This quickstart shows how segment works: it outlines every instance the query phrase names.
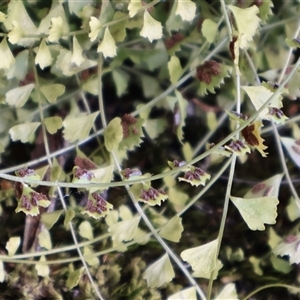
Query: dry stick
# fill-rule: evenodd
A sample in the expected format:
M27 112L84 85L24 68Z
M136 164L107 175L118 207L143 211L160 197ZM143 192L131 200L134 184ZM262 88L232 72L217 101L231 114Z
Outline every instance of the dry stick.
M204 294L199 286L184 266L180 260L159 235L145 214L143 210L136 200L135 197L131 191L129 185L126 183L125 187L136 209L154 236L160 244L171 257L177 265L182 271L190 282L195 288L202 299L207 300ZM102 89L102 55L100 52L99 56L98 67L98 87L99 91L98 96L99 101L100 113L102 122L104 129L107 125L107 123L105 115L103 98ZM118 170L118 171L121 176L121 168L117 158L113 150L111 153Z

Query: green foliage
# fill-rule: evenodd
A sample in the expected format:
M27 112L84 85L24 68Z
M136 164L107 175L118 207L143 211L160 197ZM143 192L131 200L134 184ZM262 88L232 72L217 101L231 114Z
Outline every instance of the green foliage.
M0 289L6 299L73 299L75 294L78 299L207 299L274 298L274 290L265 287L285 287L276 291L278 299L287 299L300 292L295 283L295 271L299 262L299 224L300 202L298 194L297 169L300 165L299 92L300 67L299 52L299 2L262 1L149 1L131 0L37 1L3 1L0 5L0 151L1 155L0 186L0 242L6 247L0 256Z

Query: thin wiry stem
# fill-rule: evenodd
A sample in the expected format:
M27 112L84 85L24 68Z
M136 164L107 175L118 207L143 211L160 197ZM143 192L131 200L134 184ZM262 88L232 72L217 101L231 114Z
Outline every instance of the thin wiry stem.
M33 68L35 77L36 87L38 95L40 111L40 118L42 122L42 131L45 150L48 163L51 168L52 166L52 162L50 156L49 144L48 142L46 129L44 124L43 123L44 118L43 111L41 108L41 99L39 82L36 67L34 63L33 64ZM86 262L84 258L81 250L78 244L78 242L74 228L71 221L70 221L69 226L74 243L75 246L82 263L92 286L96 294L99 299L104 300L98 288L93 279ZM63 208L65 212L67 211L67 207L61 190L61 187L55 182L59 197Z
M147 217L144 212L140 205L139 205L128 184L125 185L126 190L134 205L136 209L150 230L153 235L181 270L190 282L196 289L199 295L202 299L206 300L205 296L201 289L195 280L190 274L183 264L174 252L170 248L166 243L159 235L148 218ZM104 129L107 125L104 108L102 89L102 76L101 72L102 58L102 53L99 56L99 63L100 67L98 69L98 98L101 116L101 120L104 127ZM122 170L119 162L118 161L117 157L113 151L111 153L112 157L120 175Z

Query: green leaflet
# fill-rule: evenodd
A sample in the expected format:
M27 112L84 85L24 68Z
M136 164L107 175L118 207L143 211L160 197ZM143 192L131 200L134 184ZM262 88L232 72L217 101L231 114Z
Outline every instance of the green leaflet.
M163 28L160 22L157 21L153 18L152 17L146 9L144 12L144 22L141 32L140 30L140 35L143 37L148 38L151 43L152 43L153 40L160 39L162 36L162 28Z
M82 267L74 271L72 271L70 272L68 278L66 282L66 286L70 289L71 289L76 286L77 286L81 278L84 268Z
M183 1L177 0L176 1L174 4L174 5L178 4L177 5L175 12L175 15L180 15L182 19L182 20L191 22L195 17L196 15L196 4L190 0Z
M42 39L42 40L39 46L35 59L35 63L36 65L39 64L40 68L43 69L48 66L51 65L53 59L52 58L51 53L48 46L46 44L45 39Z
M257 15L259 11L258 7L254 5L248 8L242 9L238 7L230 5L228 5L228 7L232 12L234 16L236 24L240 39L240 48L244 49L249 47L249 43L253 40L253 37L257 31L261 20Z
M215 262L217 247L217 240L213 240L213 241L201 246L188 249L182 251L180 255L183 260L188 262L191 266L194 272L196 273L200 271L206 274L209 274L215 270L217 266Z
M58 220L61 215L62 215L63 211L64 210L55 210L57 211L43 213L41 217L41 220L42 222L49 231Z
M90 131L94 123L97 116L98 116L99 112L95 112L87 116L76 118L68 118L63 121L64 131L63 130L65 139L69 141L69 142L73 142L77 140L83 140L88 137Z
M50 134L52 134L56 133L58 129L62 128L63 124L61 117L59 117L55 116L55 117L44 118L43 123L44 123L47 130Z
M7 92L5 96L6 96L6 101L9 105L14 106L18 108L22 107L25 104L29 97L32 91L35 86L36 85L32 83L30 84L12 89Z
M110 121L104 132L105 145L107 150L111 152L111 151L117 147L122 140L123 136L123 132L121 124L121 119L117 117Z
M176 215L168 221L163 227L159 233L160 236L164 238L173 242L179 242L182 233L184 229L181 222L182 219L177 215Z
M79 226L79 235L84 238L90 240L92 240L94 236L93 233L93 229L90 223L91 222L85 221L83 221Z
M50 84L48 85L42 85L40 88L40 90L46 98L50 103L55 103L58 97L59 97L64 94L65 90L65 86L61 84Z
M196 291L195 287L191 287L181 290L181 291L174 294L167 298L169 299L166 300L175 300L182 299L197 300Z
M38 233L39 245L43 248L44 248L48 250L52 249L52 243L49 231L45 228L42 228L39 234Z
M180 61L177 56L171 56L171 57L168 63L168 68L170 76L170 80L172 84L176 84L178 80L182 74L183 71L181 66Z
M101 40L97 49L97 52L102 52L104 57L104 58L117 56L116 55L117 53L116 51L117 49L115 41L112 36L110 32L108 27L106 27L104 34L104 36L102 42Z
M16 255L15 254L16 252L19 247L19 246L21 242L21 238L19 237L10 237L6 244L5 248L7 249L9 257L10 256Z
M21 140L22 143L25 143L31 140L32 137L33 139L33 135L38 127L39 127L41 123L39 122L34 122L32 123L22 124L14 126L9 130L9 133L11 136L12 141Z
M248 198L241 198L230 196L231 200L238 209L244 220L248 226L252 230L265 230L264 224L275 224L277 215L277 206L279 202L277 198L273 197Z
M202 26L201 31L203 35L209 43L213 43L217 34L218 27L216 23L209 19L205 19L202 24Z
M168 254L166 253L158 260L149 266L146 270L143 275L143 278L147 280L147 283L149 287L159 287L166 283L170 282L175 276L175 274L171 263Z
M50 273L50 269L48 265L44 264L40 264L37 262L35 266L36 272L37 270L37 275L43 277L48 277L49 273ZM46 261L46 257L43 255L41 256L39 261L41 262L45 262Z

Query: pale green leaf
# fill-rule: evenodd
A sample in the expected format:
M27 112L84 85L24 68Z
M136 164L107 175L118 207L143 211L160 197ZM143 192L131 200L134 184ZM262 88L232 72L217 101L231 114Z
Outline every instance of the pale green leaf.
M5 58L0 60L0 69L9 69L15 64L15 60L13 55L10 50L7 43L6 38L3 38L0 44L0 57Z
M57 181L61 181L61 182L65 180L66 176L65 172L62 169L56 158L54 158L52 164L50 176L50 181L53 182Z
M112 36L110 32L108 27L106 27L104 34L103 40L99 43L97 50L98 53L101 52L103 53L104 58L117 56L116 55L116 51L117 49L115 41Z
M264 1L258 6L259 8L259 17L263 20L261 21L266 21L268 17L271 13L272 16L272 9L274 6L273 2L271 0L269 1Z
M39 122L32 122L34 123L29 123L17 125L13 126L9 131L10 136L11 134L11 139L14 141L21 140L22 143L26 143L26 142L30 141L37 128L39 127L41 123Z
M5 21L6 17L6 15L2 12L0 12L0 21L1 23ZM0 280L0 282L1 282L1 281Z
M6 72L7 78L8 79L16 78L21 81L24 80L25 77L28 71L28 63L29 51L27 50L22 50L15 58L15 64L9 68L10 69ZM1 56L1 52L0 54Z
M119 213L118 211L114 209L115 210L112 210L110 214L106 217L105 221L108 226L110 226L117 223L119 219Z
M192 148L190 144L191 143L185 142L182 149L184 157L185 160L188 161L192 160L192 159L194 155L193 149Z
M110 225L108 230L111 234L112 235L112 239L115 245L121 244L124 241L129 241L133 239L139 223L141 218L142 217L138 216L131 219L122 221L114 224Z
M191 287L182 290L168 297L167 300L197 300L196 292L196 288L195 287Z
M177 215L174 216L174 217L169 220L165 226L163 226L163 227L159 233L159 235L165 239L169 240L173 242L179 242L181 237L181 235L184 229L181 222L182 218L181 218Z
M82 86L83 90L87 91L88 92L93 95L97 96L99 92L98 81L98 80L97 76L91 76L89 79L84 82Z
M142 85L143 93L146 98L150 98L154 97L162 92L158 79L152 76L144 75L144 74L140 76L141 82L142 80Z
M273 197L277 198L278 196L280 186L283 175L284 174L278 174L253 186L243 197L247 199L252 198L256 198L268 196L269 197Z
M43 122L47 130L50 134L52 134L56 133L58 129L62 128L63 125L61 117L55 116L54 117L50 117L46 118L43 119Z
M192 273L192 276L198 278L204 278L208 279L212 278L213 280L217 279L218 275L218 274L220 270L223 266L222 262L218 259L216 263L215 268L212 273L208 270L199 269Z
M50 273L50 269L48 265L46 264L40 264L37 262L36 261L35 268L37 272L37 275L43 277L48 277L49 273ZM43 255L41 256L39 261L41 262L45 262L46 261L46 257Z
M63 33L67 33L69 30L68 22L65 13L65 8L62 4L57 1L52 1L51 9L50 10L46 16L42 19L38 28L38 33L41 34L50 33L49 28L51 28L53 24L52 23L52 19L60 17L63 21L62 30Z
M105 144L106 149L111 152L112 151L117 147L122 140L123 138L123 130L121 124L121 119L118 117L117 117L112 120L109 123L104 132L104 136Z
M82 222L79 226L79 232L80 236L89 240L92 240L93 238L93 230L91 225L90 222L86 221Z
M287 274L291 272L292 271L292 267L290 265L286 260L273 256L271 256L270 260L274 269L279 272L284 273L282 274Z
M29 35L35 34L37 33L37 29L27 12L23 1L11 1L8 5L8 12L7 17L3 23L7 30L9 31L13 29L13 21L17 21L24 34ZM23 39L19 40L18 44L25 47L32 45L32 43L37 39L29 38L21 38Z
M52 244L50 235L49 231L45 228L42 228L39 234L38 233L39 245L42 247L48 250L52 249Z
M218 27L217 23L216 23L209 19L205 19L202 24L201 31L203 35L209 43L213 43L215 39L216 35L218 31Z
M19 87L9 90L6 94L6 101L9 105L14 106L17 108L19 108L23 106L25 104L29 97L32 91L35 86L33 83L27 85Z
M112 5L113 2L109 1L103 1L102 0L100 13L99 20L101 24L105 24L113 20L114 12L115 5L114 4ZM100 36L103 36L103 28L100 32Z
M294 197L292 197L289 199L289 203L287 207L286 206L286 210L288 217L290 220L292 222L296 220L300 217L300 205L297 205L297 203Z
M167 122L165 118L159 118L155 119L147 119L145 123L144 124L144 128L145 128L147 133L152 140L156 138L157 136L163 132L167 126Z
M273 94L270 90L263 86L243 86L242 88L245 90L256 110L259 110L261 107ZM279 95L269 104L271 107L280 108L282 107L282 96ZM266 117L266 116L269 112L268 108L265 108L260 114L261 119Z
M131 18L135 16L140 9L142 9L142 7L141 0L130 0L130 3L128 5L129 17Z
M15 255L16 252L21 242L21 238L19 237L10 237L10 238L6 244L6 245L5 249L6 248L8 252L8 255L11 256Z
M96 40L100 31L102 27L102 26L100 22L96 17L92 16L90 21L89 24L90 28L89 37L91 41L92 42Z
M5 278L5 274L4 265L2 261L0 259L0 282L3 282Z
M300 144L299 140L287 137L281 137L280 139L283 144L285 147L289 155L292 159L295 164L299 167L300 167Z
M175 274L171 263L168 254L166 253L159 259L148 267L145 271L143 275L143 278L147 280L147 282L148 286L152 288L159 287L166 283L170 282L175 276Z
M180 142L183 143L183 127L185 126L185 122L187 111L188 102L187 100L183 98L182 94L177 90L175 90L175 94L177 99L178 111L176 112L175 110L174 114L175 124L174 123L176 130L176 134Z
M145 10L144 15L144 22L141 32L140 30L140 35L146 38L148 38L151 43L152 43L153 40L160 39L162 36L162 27L161 23L157 21L153 18L151 16L147 10Z
M271 226L269 229L269 237L268 242L269 246L273 249L276 246L281 242L282 238L279 236L277 234Z
M300 48L300 43L299 39L293 38L295 39L290 39L286 38L285 41L288 46L294 48Z
M66 286L70 289L71 289L76 286L77 286L82 276L82 275L84 268L82 267L74 271L70 272L68 278L66 282Z
M122 205L121 205L118 210L119 210L119 217L123 220L129 220L133 218L133 216L132 212L128 206Z
M135 232L133 240L135 240L137 244L143 245L147 244L149 242L151 238L149 234L145 231L140 229L141 228L137 228L136 232Z
M33 176L37 178L35 179L38 180L43 179L47 171L48 171L49 165L46 165L44 166L34 170L35 175ZM31 186L36 186L38 185L31 184ZM25 177L28 178L28 176ZM34 179L36 178L31 178Z
M196 4L190 0L180 1L182 0L176 0L177 5L175 13L175 15L180 15L182 19L182 20L191 22L195 17L196 15Z
M11 30L8 34L8 38L10 43L13 44L17 44L21 38L25 35L22 29L17 21L12 21L12 24L13 26Z
M51 26L49 30L49 34L48 39L50 42L58 42L59 39L63 36L64 32L64 24L63 20L61 16L57 16L59 17L55 17L51 18Z
M170 189L169 187L168 194L169 200L173 205L176 212L180 212L184 207L186 203L189 199L189 197L187 194L187 193L181 191L173 187L171 187Z
M114 14L113 21L118 19L118 22L110 26L110 32L115 42L123 42L126 36L126 32L125 28L127 23L127 15L119 11L118 11Z
M90 247L86 246L83 249L83 253L85 261L87 262L89 266L96 268L99 267L100 261L99 263L99 258L97 256L93 255L94 253Z
M61 49L59 56L58 56L54 67L51 67L59 74L58 70L62 71L63 75L67 76L71 76L86 69L93 67L97 65L97 62L92 60L85 59L83 63L79 66L75 65L77 64L72 63L72 52L68 50L64 49Z
M252 230L264 230L265 228L264 224L275 224L277 215L277 206L279 202L277 198L273 197L264 197L247 199L230 196L230 198L234 204L238 209L244 220L248 226Z
M173 84L177 83L178 79L179 79L183 72L180 61L177 56L172 56L169 61L168 63L168 67L170 78L171 83Z
M55 210L57 211L43 213L41 217L41 221L48 230L50 230L53 226L56 223L63 212L63 210Z
M240 39L240 48L245 49L243 48L248 48L249 44L253 39L253 37L257 31L259 27L260 19L257 15L259 12L258 6L254 5L247 8L240 8L235 6L229 5L228 6L228 7L232 12L234 16L236 24Z
M95 177L99 183L107 183L112 181L113 179L114 166L113 164L106 167L100 168L93 170L91 170L95 176Z
M83 140L88 137L90 131L92 127L99 112L95 112L87 116L75 118L68 118L63 121L64 129L64 138L70 142L73 142L77 140Z
M64 226L67 226L75 216L75 211L71 208L70 208L66 211L65 215L64 224Z
M198 247L196 247L184 250L180 255L182 259L190 264L194 272L202 271L206 274L209 274L215 270L216 268L216 263L215 261L218 241L217 240L213 240L213 241Z
M68 4L69 10L71 14L75 14L80 17L81 15L81 11L86 7L90 7L94 4L94 0L75 1L70 0L68 2Z
M77 64L75 65L80 66L85 60L85 59L82 54L83 51L75 35L73 37L73 48L71 62Z
M263 275L263 271L260 266L261 262L261 261L260 257L259 259L253 256L252 255L249 259L249 260L253 267L254 272L258 275L261 276Z
M127 73L118 68L115 68L112 72L113 79L116 87L118 97L122 96L127 91L129 76Z
M230 284L226 284L226 285L218 295L217 295L216 299L221 300L221 299L228 300L239 300L239 297L238 299L236 288L234 283L228 283Z
M287 255L289 256L289 260L290 264L294 263L299 264L300 262L300 253L299 249L300 237L298 233L296 234L298 235L291 234L287 236L273 249L273 254L283 256Z
M177 31L182 30L182 29L184 26L184 22L181 16L176 14L175 13L177 9L178 2L173 2L172 8L168 18L166 22L166 28L171 35L172 31Z

